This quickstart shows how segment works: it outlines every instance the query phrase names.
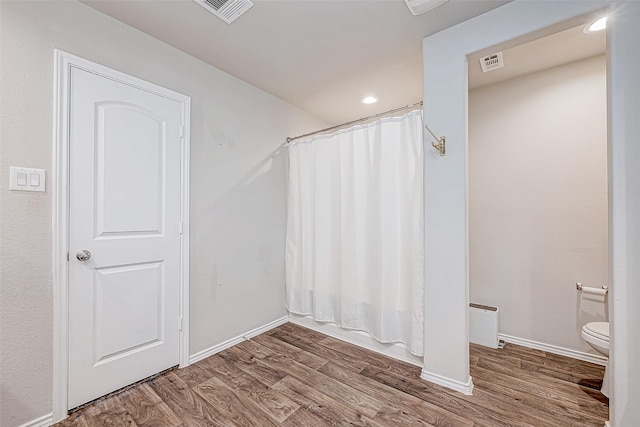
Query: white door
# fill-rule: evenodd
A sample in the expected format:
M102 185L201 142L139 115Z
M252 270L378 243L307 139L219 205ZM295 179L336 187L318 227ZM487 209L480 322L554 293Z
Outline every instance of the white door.
M69 249L69 375L68 408L73 408L179 363L181 171L181 145L182 103L152 92L80 69L72 67L69 100Z

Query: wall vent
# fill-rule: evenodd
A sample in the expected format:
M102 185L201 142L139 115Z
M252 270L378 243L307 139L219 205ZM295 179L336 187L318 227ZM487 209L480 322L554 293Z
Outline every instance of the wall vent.
M249 0L193 0L195 1L209 11L227 23L230 24L252 7L255 4Z
M419 15L428 11L444 3L449 0L404 0L407 6L413 15Z
M487 72L504 67L503 55L501 51L493 54L480 58L480 62L483 72Z

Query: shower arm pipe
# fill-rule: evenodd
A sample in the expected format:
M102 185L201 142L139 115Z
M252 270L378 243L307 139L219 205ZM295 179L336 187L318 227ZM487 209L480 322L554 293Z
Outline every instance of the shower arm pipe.
M389 114L404 110L423 105L422 101L401 107L377 114L348 122L337 125L316 131L301 135L293 137L287 137L285 146L294 141L295 140L318 134L345 127L350 125L359 123L380 117Z

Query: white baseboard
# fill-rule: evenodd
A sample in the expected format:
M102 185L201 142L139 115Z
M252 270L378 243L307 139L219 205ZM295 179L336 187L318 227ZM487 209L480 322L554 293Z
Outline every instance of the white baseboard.
M459 392L466 395L472 395L472 393L474 386L472 379L469 375L468 382L463 382L449 378L433 373L427 371L423 369L422 371L421 378L425 380L433 383Z
M54 420L53 419L53 413L52 413L45 415L36 419L32 420L21 425L18 427L47 427L52 425Z
M254 329L223 342L198 352L189 356L189 364L197 362L235 345L268 331L289 321L289 316L285 316L276 320Z
M367 333L362 331L343 328L331 322L320 322L313 320L310 316L298 315L290 313L289 317L289 321L349 343L384 355L393 358L421 367L423 366L423 358L412 354L407 350L405 346L399 343L381 343Z
M526 339L503 334L498 334L499 339L504 340L505 342L540 350L555 354L589 362L600 365L607 366L609 360L605 357L600 355L596 355L576 350Z

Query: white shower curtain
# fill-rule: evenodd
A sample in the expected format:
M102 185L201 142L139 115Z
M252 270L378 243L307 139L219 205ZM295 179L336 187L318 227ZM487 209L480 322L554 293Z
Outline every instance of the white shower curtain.
M423 286L424 279L423 238L423 163L422 112L417 110L400 117L383 119L376 122L297 142L289 147L289 178L286 262L287 308L292 313L312 316L316 321L333 322L345 328L363 330L382 342L401 342L414 355L423 355Z

